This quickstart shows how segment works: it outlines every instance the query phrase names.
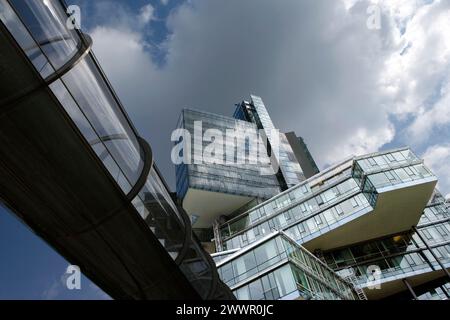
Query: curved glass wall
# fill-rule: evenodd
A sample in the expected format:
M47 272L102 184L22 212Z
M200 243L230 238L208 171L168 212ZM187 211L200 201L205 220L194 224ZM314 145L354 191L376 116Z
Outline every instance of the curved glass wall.
M166 187L152 163L151 155L147 154L137 133L129 120L92 53L88 53L89 39L77 30L71 30L66 27L68 16L62 2L57 0L1 0L0 5L0 20L8 29L43 79L43 84L47 85L82 135L126 196L135 198L130 200L151 231L175 261L202 298L210 298L215 287L214 268L203 250L192 237L184 218L172 200ZM145 167L151 167L148 176L143 178L146 173ZM38 88L28 88L34 90Z
M67 30L66 25L67 15L63 7L56 1L49 0L43 1L25 0L0 1L0 10L1 20L7 27L43 78L47 77L63 66L69 60L76 55L83 41L75 30Z

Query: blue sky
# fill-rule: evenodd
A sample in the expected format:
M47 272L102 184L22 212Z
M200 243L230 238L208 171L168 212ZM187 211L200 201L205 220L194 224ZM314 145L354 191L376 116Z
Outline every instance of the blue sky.
M234 104L254 93L263 98L276 125L283 131L294 130L305 139L321 168L350 155L409 145L439 177L442 193L450 195L450 39L450 1L410 0L383 1L367 0L314 1L284 0L283 5L273 0L132 0L66 0L70 4L80 5L82 14L82 28L94 39L94 51L139 131L151 144L157 163L170 184L174 186L174 171L170 161L170 136L182 107L192 107L226 115L232 115ZM64 273L68 263L13 217L0 207L0 299L105 299L105 295L84 277L81 291L70 291L64 288ZM367 8L376 3L382 12L381 29L373 30L367 28Z

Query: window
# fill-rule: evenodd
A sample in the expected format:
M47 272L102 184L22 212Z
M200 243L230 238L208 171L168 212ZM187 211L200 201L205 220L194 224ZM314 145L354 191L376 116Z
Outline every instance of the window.
M269 230L272 231L276 229L275 220L278 223L277 226L282 223L281 222L279 219L279 218L284 216L281 215L279 216L274 219L269 220L268 223Z
M272 203L272 207L275 211L278 207L278 203L277 202L279 201L273 201Z
M300 234L302 234L306 232L305 228L304 223L300 223L299 225L298 223L298 227Z
M398 169L396 169L395 172L400 178L403 181L410 181L411 179L406 173L404 169L402 168Z
M332 210L326 210L325 212L324 210L324 214L323 212L325 218L328 223L329 224L330 224L336 221L335 217L333 215Z
M320 215L316 215L314 218L317 225L319 226L323 224L323 221Z
M406 167L404 168L406 172L409 176L415 176L416 174L414 169L413 171L411 167L410 167Z
M287 221L291 220L292 214L292 210L290 210L286 212L285 211L284 216L285 220Z
M307 201L307 206L311 212L312 211L313 211L319 208L316 198L313 198Z
M302 212L306 212L307 210L307 209L304 203L301 203L300 206Z
M255 252L256 262L259 267L260 265L260 270L264 269L264 265L270 263L268 264L273 263L275 259L274 258L278 255L278 251L276 246L275 241L272 240L259 247L255 249L254 254Z
M340 216L344 214L344 212L341 205L340 204L335 207L338 214L339 216L340 214Z
M387 163L384 157L382 156L378 156L374 157L374 159L378 165L385 167Z
M415 261L411 258L411 255L407 255L404 257L406 261L407 261L410 266L414 266L416 265Z
M256 261L255 257L254 252L249 252L239 259L243 265L239 271L241 271L237 274L241 274L244 272L248 273L249 271L252 274L256 273Z
M259 215L257 216L263 217L267 215L265 211L265 207L261 207L257 210L259 211Z
M264 235L269 232L268 223L266 223L268 222L264 223L258 227L260 231L261 234Z
M368 158L368 161L371 166L377 166L377 162L372 158Z
M390 182L385 173L381 172L381 173L374 174L369 176L370 182L372 182L374 186L380 187L384 186L388 184L389 186Z
M263 286L265 299L270 300L275 300L279 298L280 298L276 281L275 280L274 275L275 274L271 273L261 278Z
M420 265L424 263L425 262L424 259L418 254L415 253L411 254L411 256L414 261L416 265Z
M235 291L234 292L234 293L238 299L239 300L251 300L249 289L249 286L247 285Z
M447 234L446 229L442 226L436 226L436 229L439 234L443 237L447 236Z
M423 229L422 231L423 235L427 238L426 239L430 240L433 239L433 238L429 231L425 229Z
M392 181L396 180L395 176L393 175L391 171L389 171L385 172L385 173L388 179Z
M306 184L305 184L301 186L301 190L302 190L304 194L307 193L308 193L308 188Z
M306 221L307 224L309 229L311 232L312 233L316 232L318 230L318 226L317 225L313 219L310 219Z
M249 230L248 230L246 234L247 234L248 240L250 243L254 241L255 239L255 234L254 230L256 229L251 229Z
M354 208L359 206L359 204L357 198L351 198L351 203Z
M405 161L405 157L403 156L401 152L396 152L394 153L393 154L393 155L397 162L403 162Z
M243 242L247 242L248 241L247 236L246 232L245 234L244 232L241 236Z
M321 195L318 195L316 198L316 200L319 206L323 205L324 204L323 197L322 199Z
M386 154L386 158L391 162L395 162L396 160L392 154L391 153L387 153L389 154Z
M285 265L285 266L279 269L274 272L274 277L276 281L278 292L280 296L284 296L294 291L296 288L295 282L292 273L291 269L289 265Z
M250 223L252 223L258 220L259 218L259 210L254 210L256 211L253 211L249 213L249 217Z
M444 257L443 252L442 254L441 248L435 248L437 249L433 251L438 258L439 259L443 259ZM444 250L444 254L446 253Z
M419 174L425 177L430 175L427 169L422 165L416 165L418 166L414 166L414 167Z
M256 280L258 281L252 282L249 286L249 290L251 299L254 300L260 300L264 299L264 291L260 279Z
M223 281L228 284L228 283L232 283L231 282L234 277L232 266L231 262L230 264L225 265L221 268L222 276Z
M294 192L290 192L289 195L289 197L291 201L295 200L295 196Z
M355 262L350 250L348 249L344 249L342 250L337 251L333 253L332 254L332 255L335 261L337 267L342 267Z

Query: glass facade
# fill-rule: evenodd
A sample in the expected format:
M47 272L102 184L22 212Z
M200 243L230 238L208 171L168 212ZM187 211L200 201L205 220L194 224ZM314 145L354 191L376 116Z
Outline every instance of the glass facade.
M270 300L287 298L295 299L338 300L345 299L352 300L357 298L352 285L346 281L342 279L323 263L283 233L274 233L244 252L229 256L217 263L220 277L233 291L239 300Z
M403 277L412 272L420 272L425 273L440 269L438 262L425 246L425 244L415 232L409 231L377 240L373 240L360 244L323 253L325 260L330 267L338 272L350 267L354 270L360 285L364 286L367 282L370 275L367 267L375 265L381 269L381 281L393 277ZM450 267L450 214L443 199L436 190L437 195L426 207L417 226L418 231L426 241L440 261L448 268Z
M330 230L348 222L352 215L368 215L376 209L380 195L416 184L435 180L433 173L407 148L403 148L349 159L338 164L233 218L219 226L219 230L224 250L231 250L236 257L233 263L226 264L221 260L222 265L221 276L233 289L239 300L254 297L268 300L273 296L279 298L290 295L282 288L274 292L269 291L271 281L264 279L251 280L271 266L277 266L289 252L277 242L266 242L269 254L259 257L256 249L246 254L247 248L265 248L260 242L277 230L282 230L291 239L297 243L304 243L322 235L326 235ZM441 269L438 262L428 250L417 234L399 229L399 233L376 240L372 240L323 253L317 253L331 269L344 276L348 274L347 269L351 268L356 272L354 281L360 290L367 286L371 268L374 264L380 267L382 278L387 280L407 278L412 274L423 274ZM418 223L418 230L432 248L433 252L443 264L450 268L450 216L445 199L435 190ZM282 273L293 276L292 265L283 267L283 271L273 270L272 279L280 277ZM439 295L434 291L433 297L440 297L445 292L438 288ZM240 288L240 283L247 281L246 285ZM431 293L422 297L429 297Z
M259 166L251 163L250 161L256 161L257 154L250 152L248 144L258 145L257 137L251 136L237 135L231 147L232 151L227 153L224 147L221 159L222 163L211 163L201 160L205 149L212 142L202 139L206 131L210 129L216 130L223 135L224 141L227 130L244 133L248 130L257 132L256 126L248 122L237 120L232 118L190 109L184 109L179 121L178 127L185 129L190 133L191 159L191 164L182 163L176 166L177 196L182 199L189 188L239 195L263 199L267 199L279 193L281 189L274 175L261 175ZM201 144L194 144L195 135L194 128L196 122L201 122ZM237 151L241 146L245 146L245 152ZM227 154L233 158L227 161ZM189 139L189 136L182 139ZM250 143L248 139L253 139Z
M274 153L275 158L279 166L280 170L278 177L282 190L292 187L299 183L305 179L302 169L296 158L291 146L286 137L285 134L280 133L279 139L275 140L272 131L276 129L266 108L261 98L252 94L250 103L245 101L238 105L234 115L235 118L245 120L255 124L259 129L263 129L270 145L273 146L278 146L278 153Z
M418 300L448 300L450 297L450 283L446 283L445 285L442 285L431 290L425 293L418 296Z
M82 43L82 39L75 30L70 30L66 28L67 15L63 7L54 1L46 1L22 0L0 1L0 19L23 49L33 65L43 78L47 78L66 63L70 58L76 55Z
M285 134L286 138L288 141L292 149L297 160L301 167L304 174L305 178L309 178L319 173L320 171L305 142L303 138L299 137L294 132L290 132Z
M402 149L391 152L380 153L343 162L270 199L242 214L228 221L220 226L220 237L223 241L225 250L242 248L259 239L274 230L284 230L296 240L302 243L331 229L338 226L340 222L354 215L369 213L375 208L379 191L387 187L403 187L405 183L423 181L434 176L409 149Z

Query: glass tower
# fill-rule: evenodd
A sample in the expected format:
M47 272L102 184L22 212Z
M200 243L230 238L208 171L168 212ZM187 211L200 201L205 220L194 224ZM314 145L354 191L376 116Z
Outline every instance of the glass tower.
M209 228L216 222L227 220L256 205L305 180L305 176L293 150L285 134L279 132L275 127L261 98L256 96L251 96L251 102L243 101L237 105L233 117L228 117L192 109L183 109L176 128L185 130L175 141L175 146L183 144L184 148L180 154L185 158L176 167L177 195L186 211L190 214L195 228ZM217 158L217 151L214 161L208 161L204 157L205 153L212 144L218 141L218 137L211 138L210 132L217 132L223 134L220 138L220 153ZM226 133L233 131L237 134L230 140ZM259 162L264 156L268 161L267 166ZM209 201L212 205L204 205L204 201ZM248 134L255 131L256 135Z
M306 179L299 163L296 158L291 146L283 133L279 134L279 139L275 139L272 130L277 130L273 123L264 103L260 97L251 94L251 102L244 101L240 104L238 104L234 114L235 118L241 119L255 124L259 129L263 130L268 140L270 146L274 149L275 144L278 146L277 151L274 155L280 169L277 175L282 190L286 190L288 188L294 186L304 180Z
M266 150L269 154L277 142L281 148L275 159L280 168L271 178L271 186L277 185L279 191L270 198L248 203L229 214L217 218L217 209L221 204L211 203L203 207L202 214L211 216L212 225L202 227L212 229L209 235L214 238L216 252L213 257L217 264L221 278L233 291L238 299L409 299L448 298L450 257L450 229L448 204L435 188L438 179L408 147L348 158L320 172L304 141L294 133L280 134L279 140L269 136L274 127L262 99L251 95L251 102L243 101L237 105L232 119L210 114L206 117L220 119L211 122L212 126L220 127L227 122L261 130L268 141ZM246 177L240 181L239 174L245 175L248 168L226 168L213 163L208 165L202 180L196 180L195 173L177 171L177 180L185 188L195 184L188 180L193 177L198 189L210 187L213 179L207 175L213 172L219 176L222 184L215 192L225 194L246 190L239 185L247 184ZM324 274L305 257L314 257L329 270ZM292 250L303 253L303 266L294 261L290 254ZM202 118L200 111L190 112L191 122ZM235 179L227 180L227 171L232 172ZM336 292L336 283L345 285ZM266 187L262 184L257 190Z

